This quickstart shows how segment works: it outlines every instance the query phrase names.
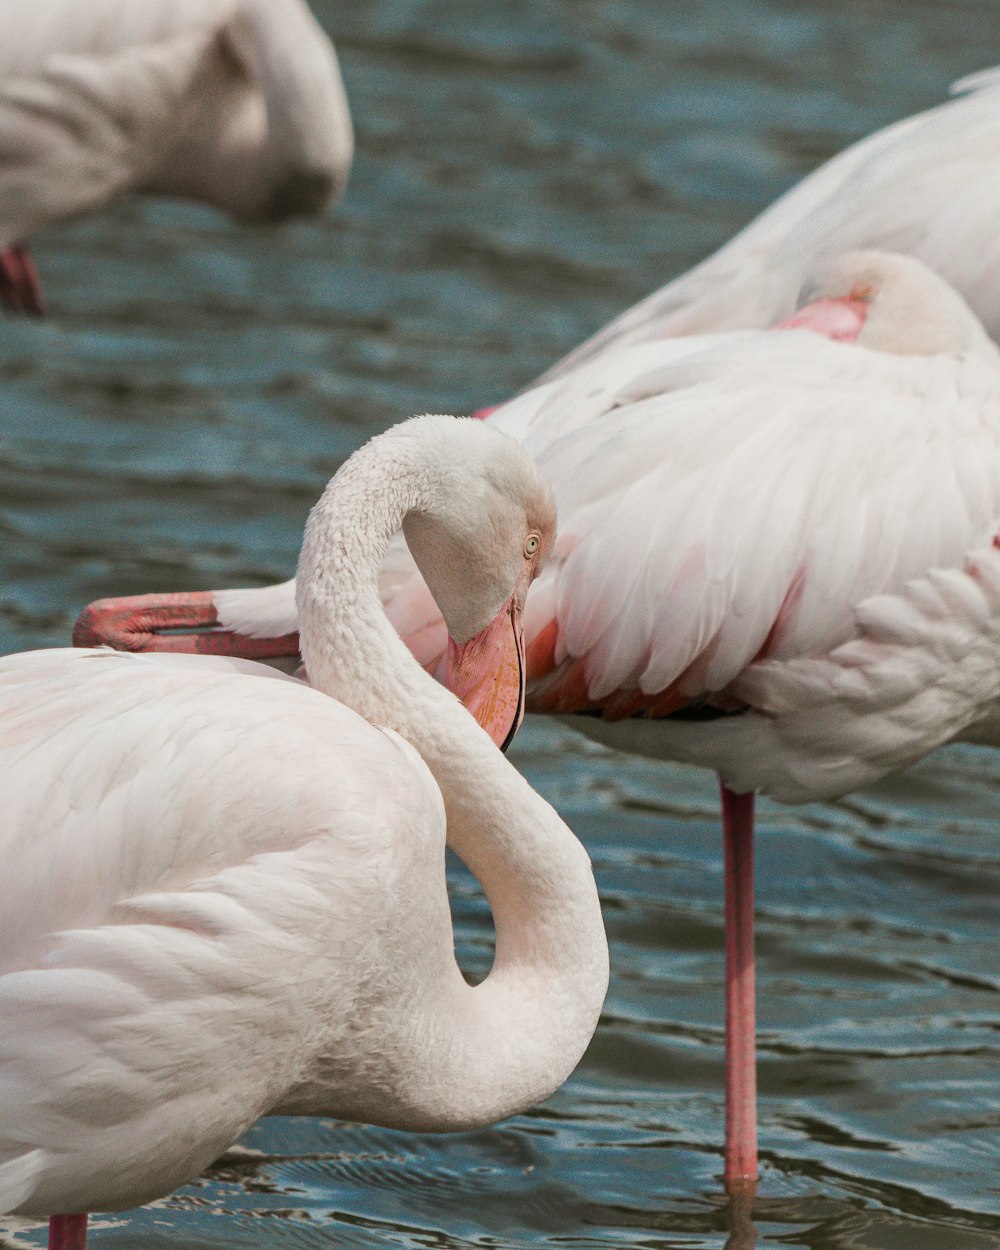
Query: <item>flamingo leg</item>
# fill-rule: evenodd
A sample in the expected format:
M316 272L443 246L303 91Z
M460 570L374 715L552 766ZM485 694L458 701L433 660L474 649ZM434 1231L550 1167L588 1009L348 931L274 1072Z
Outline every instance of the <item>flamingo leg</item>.
M720 780L724 841L726 965L726 1114L724 1183L729 1194L754 1194L758 1172L757 1155L755 1020L754 895L753 837L755 793L735 794Z
M88 1214L57 1215L50 1217L49 1227L48 1250L85 1250Z
M11 312L27 312L38 315L44 314L44 301L37 269L33 257L25 245L16 243L0 250L0 302Z

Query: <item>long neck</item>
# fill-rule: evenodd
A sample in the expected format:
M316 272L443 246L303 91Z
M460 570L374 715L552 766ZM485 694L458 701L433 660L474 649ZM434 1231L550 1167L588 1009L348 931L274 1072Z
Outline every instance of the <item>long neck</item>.
M276 201L270 207L274 218L315 212L344 188L353 152L353 136L347 99L334 50L306 3L301 0L242 0L230 29L232 40L249 67L266 103L268 139L263 157L275 182Z
M335 53L304 0L240 0L220 37L195 31L181 48L176 40L122 57L125 66L143 90L141 98L163 96L155 142L147 142L137 185L142 192L200 199L247 221L279 221L288 217L314 213L343 193L353 155L353 136L348 105ZM145 59L151 63L140 82L139 72Z
M450 952L437 990L419 1007L427 1016L410 1034L426 1040L428 1054L412 1053L412 1063L425 1080L400 1084L397 1124L428 1128L461 1128L492 1121L545 1098L573 1069L593 1032L607 985L607 947L595 884L586 852L558 815L516 772L459 702L418 667L386 620L377 595L377 577L388 544L409 509L432 506L441 471L422 462L416 442L384 437L354 456L317 505L308 528L297 579L303 658L313 686L350 704L370 721L396 730L417 748L437 781L445 800L448 844L476 875L490 902L496 929L496 955L491 973L477 988L466 985Z

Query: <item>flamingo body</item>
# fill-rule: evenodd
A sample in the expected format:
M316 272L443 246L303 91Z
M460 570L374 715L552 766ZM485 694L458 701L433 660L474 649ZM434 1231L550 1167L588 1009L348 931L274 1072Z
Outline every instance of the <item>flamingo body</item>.
M646 750L716 768L736 790L761 789L787 802L834 796L914 761L980 717L996 691L954 674L931 690L964 688L964 707L942 707L940 692L909 703L934 669L959 657L971 614L995 624L997 603L990 590L1000 509L1000 396L996 361L888 357L822 342L790 343L776 336L768 351L752 350L758 386L745 368L737 392L725 381L706 377L663 400L628 402L538 455L539 464L570 489L559 493L563 524L556 554L534 595L526 622L532 710L601 713L579 722L585 732L633 750L645 734ZM733 715L695 722L669 719L690 706ZM783 404L774 408L768 368L781 372ZM633 457L630 469L616 479L615 455ZM610 559L610 543L631 556ZM655 728L628 721L660 717ZM949 618L954 636L941 638Z
M187 1181L308 1076L307 1057L319 1003L333 1001L337 1024L328 1039L338 1067L328 1078L330 1107L353 1119L379 1119L379 1108L362 1093L381 1069L381 1118L400 1095L387 1073L435 1082L435 1070L409 1037L406 1004L435 989L435 968L453 944L444 879L445 820L440 792L418 754L395 733L377 729L344 705L262 667L221 659L52 650L0 660L0 764L3 768L5 892L0 965L0 1210L29 1214L134 1207Z

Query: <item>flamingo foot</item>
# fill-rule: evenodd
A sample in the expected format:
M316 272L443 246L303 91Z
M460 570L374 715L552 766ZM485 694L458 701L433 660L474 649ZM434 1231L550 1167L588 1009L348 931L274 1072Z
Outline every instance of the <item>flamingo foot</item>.
M752 1202L758 1174L756 1102L754 921L754 869L753 864L754 794L735 794L720 780L724 840L726 963L726 1114L724 1182L733 1201Z
M58 1215L50 1217L49 1227L48 1250L85 1250L88 1214Z
M0 303L11 312L26 312L41 316L45 311L44 302L38 271L33 258L24 244L13 244L0 251Z

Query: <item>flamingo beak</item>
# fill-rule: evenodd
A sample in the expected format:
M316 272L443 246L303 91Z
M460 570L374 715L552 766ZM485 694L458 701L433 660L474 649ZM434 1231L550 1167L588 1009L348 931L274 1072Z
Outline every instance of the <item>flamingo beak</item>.
M522 621L523 593L519 586L494 620L486 628L462 645L449 637L447 650L436 675L441 682L456 695L502 751L506 751L524 717L526 676Z
M229 656L251 659L269 659L299 655L298 634L256 638L221 628L211 591L133 596L94 601L82 611L73 629L73 644L79 647L106 645L118 650L137 652L162 651Z
M806 329L834 341L850 344L856 342L863 328L870 309L870 298L853 295L835 298L823 298L806 305L776 325L774 329Z

